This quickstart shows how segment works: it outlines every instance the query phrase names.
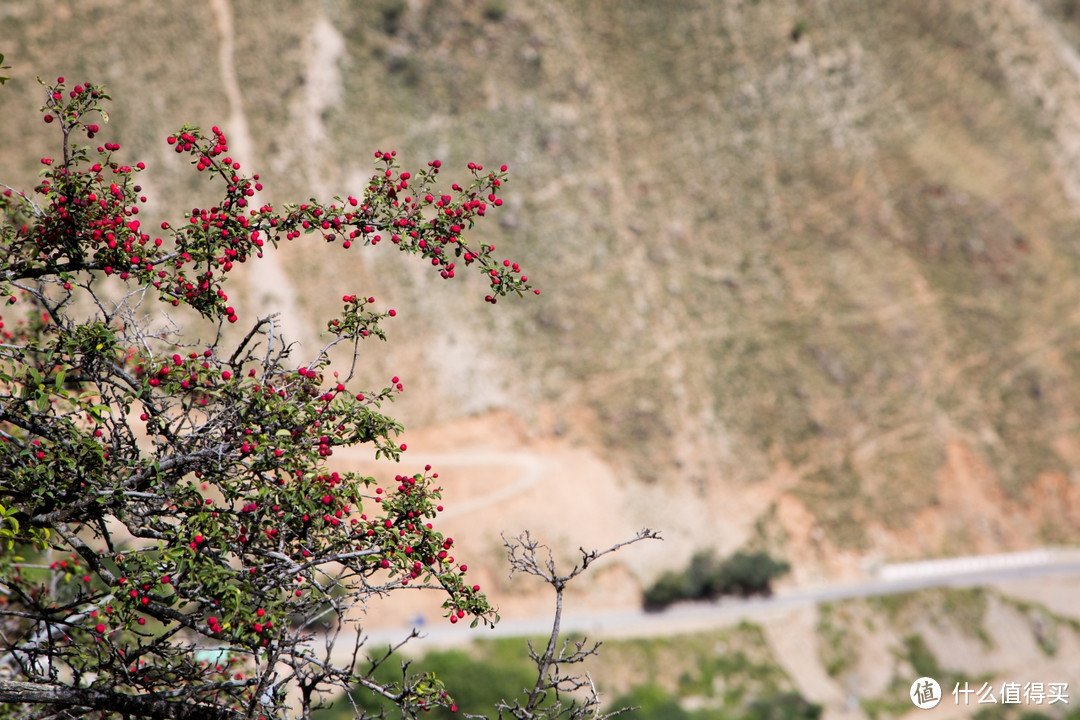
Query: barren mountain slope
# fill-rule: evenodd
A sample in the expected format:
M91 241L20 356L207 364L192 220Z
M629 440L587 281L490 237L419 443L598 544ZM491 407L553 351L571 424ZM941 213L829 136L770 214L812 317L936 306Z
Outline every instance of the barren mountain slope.
M635 568L641 581L698 547L766 543L792 559L801 579L859 566L859 560L1012 549L1077 539L1080 503L1077 403L1080 386L1080 222L1080 27L1065 0L918 0L881 4L861 0L645 2L570 0L524 3L411 0L158 3L6 1L0 8L0 35L15 78L0 94L0 155L6 183L30 185L37 160L54 140L32 112L40 102L32 75L66 75L106 82L116 99L108 134L150 164L146 185L158 213L207 199L196 178L168 151L163 137L183 121L221 125L275 200L359 191L370 172L372 150L396 148L407 165L442 158L448 182L467 160L511 165L508 199L486 237L528 269L544 295L487 309L477 282L446 283L422 268L404 267L388 248L342 250L306 237L252 267L245 304L286 303L309 351L342 291L370 293L398 308L390 346L372 351L371 384L396 372L410 389L395 411L429 438L469 417L490 445L585 453L613 475L611 498L587 496L617 527L653 524L674 540ZM539 492L530 511L557 527L559 514ZM554 478L578 471L570 465L548 469Z

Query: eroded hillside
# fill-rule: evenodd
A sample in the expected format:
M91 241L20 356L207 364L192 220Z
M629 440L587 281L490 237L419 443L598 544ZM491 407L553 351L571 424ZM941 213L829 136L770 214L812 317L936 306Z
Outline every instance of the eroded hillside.
M169 151L163 137L184 121L221 126L276 200L343 194L364 186L374 148L396 148L407 165L439 157L449 171L471 160L511 165L506 205L485 237L525 266L544 295L488 311L477 283L445 284L431 272L402 266L387 248L344 251L307 237L254 265L243 304L285 304L292 333L311 347L343 290L385 297L400 310L390 344L367 359L371 378L400 374L410 389L395 411L437 452L449 452L439 433L469 419L465 449L491 447L544 454L551 478L606 478L583 495L612 531L649 524L671 540L636 557L631 586L704 546L770 545L792 560L801 581L860 569L863 561L1014 549L1078 539L1080 447L1076 433L1080 378L1080 54L1080 25L1072 2L924 0L884 4L850 0L707 2L550 1L202 2L180 8L153 2L8 0L0 8L0 31L14 78L0 94L0 150L6 183L27 185L54 140L33 113L40 101L34 74L81 76L108 84L116 100L107 133L150 165L146 183L153 213L206 200L205 190ZM574 545L580 542L549 501L575 503L574 491L531 495L526 505L483 515L495 530L503 517L534 518ZM462 489L463 504L486 491Z

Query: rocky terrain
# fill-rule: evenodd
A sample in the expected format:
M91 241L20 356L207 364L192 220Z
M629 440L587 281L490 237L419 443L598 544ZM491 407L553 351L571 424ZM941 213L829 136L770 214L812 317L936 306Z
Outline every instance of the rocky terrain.
M635 549L600 573L580 601L613 608L636 603L641 586L701 548L765 547L793 563L792 584L832 582L864 576L875 563L1076 543L1080 536L1080 56L1080 7L1072 0L798 0L632 2L612 0L371 0L205 0L195 3L6 0L0 7L0 38L13 78L0 93L0 181L26 187L57 140L36 116L40 91L32 76L67 76L107 83L115 100L105 133L150 166L143 176L153 215L206 201L206 186L167 149L164 136L184 122L222 126L243 165L260 173L273 201L358 192L371 172L373 150L396 148L406 166L441 158L448 183L471 161L511 165L506 204L480 233L524 266L544 294L488 307L478 282L445 282L382 247L341 250L309 236L251 265L240 306L249 313L281 308L288 332L311 353L342 292L368 292L399 309L389 343L366 358L372 384L397 373L409 389L394 410L408 427L409 461L443 466L450 523L460 523L464 550L488 558L507 607L542 608L503 582L497 533L531 527L563 551L613 542L646 524L664 533L666 542ZM341 463L367 463L366 456L340 454Z

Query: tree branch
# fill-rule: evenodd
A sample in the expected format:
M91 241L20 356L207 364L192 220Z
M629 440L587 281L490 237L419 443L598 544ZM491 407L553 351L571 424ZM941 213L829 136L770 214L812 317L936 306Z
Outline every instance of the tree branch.
M177 720L237 720L244 715L235 710L192 702L191 698L185 697L174 700L168 700L153 694L134 695L91 688L66 687L14 681L0 680L0 703L24 704L29 703L53 705L62 707L114 712L145 718Z

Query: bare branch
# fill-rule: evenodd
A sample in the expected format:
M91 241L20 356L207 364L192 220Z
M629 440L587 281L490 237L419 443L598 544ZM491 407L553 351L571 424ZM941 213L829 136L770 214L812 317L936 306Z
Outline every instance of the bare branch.
M522 573L539 577L556 591L553 625L544 650L538 654L530 644L530 656L537 665L537 679L522 703L516 700L512 703L502 703L497 708L501 718L505 712L517 720L555 719L582 720L587 717L602 718L610 717L618 712L600 716L600 695L588 674L578 675L569 674L563 670L563 666L579 664L597 653L601 643L594 643L590 648L586 639L575 642L574 649L568 651L570 641L564 640L561 648L557 651L563 607L563 594L568 583L582 573L599 558L632 544L647 539L661 539L660 534L645 527L632 538L615 544L606 549L587 551L581 547L582 559L568 573L560 574L557 569L550 548L533 539L529 532L525 531L512 541L503 536L511 568L511 574ZM583 690L588 690L584 702L573 699L567 705L562 696ZM543 704L552 699L550 706Z

